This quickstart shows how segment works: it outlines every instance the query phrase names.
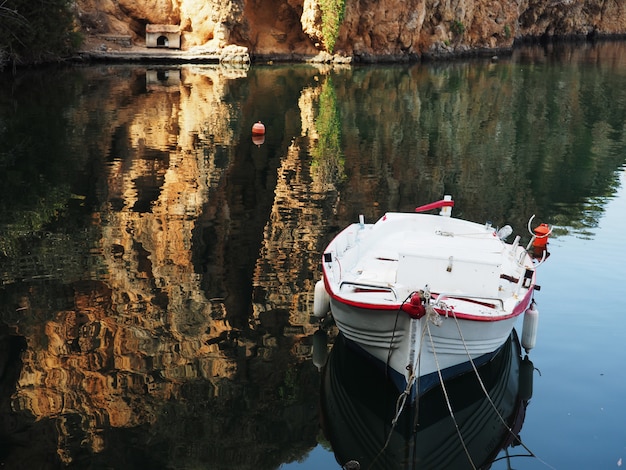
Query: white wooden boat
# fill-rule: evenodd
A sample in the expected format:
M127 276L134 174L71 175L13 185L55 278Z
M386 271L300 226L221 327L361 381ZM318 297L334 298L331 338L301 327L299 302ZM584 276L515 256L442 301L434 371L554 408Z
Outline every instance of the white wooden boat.
M533 294L536 289L536 268L539 263L530 253L532 246L545 247L550 230L533 237L527 247L521 246L519 235L511 244L505 241L512 231L508 225L498 231L489 224L480 224L450 217L453 203L449 195L442 200L416 209L416 213L387 213L374 224L367 224L362 220L347 227L330 242L322 256L322 279L315 287L314 315L322 317L330 310L339 329L347 340L385 369L400 391L409 394L412 400L439 382L460 374L487 361L506 341L520 315L527 311L521 340L526 349L534 346L538 314L534 307ZM423 213L433 209L442 209L439 215Z

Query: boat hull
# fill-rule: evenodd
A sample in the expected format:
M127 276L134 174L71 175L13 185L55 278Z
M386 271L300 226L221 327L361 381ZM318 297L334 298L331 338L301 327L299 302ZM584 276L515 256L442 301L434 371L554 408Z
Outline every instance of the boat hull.
M499 321L481 322L457 318L451 313L446 317L440 317L441 323L437 326L430 317L412 318L401 310L392 311L361 308L346 304L336 299L331 299L331 309L335 322L349 344L370 360L392 380L400 392L407 391L413 400L444 380L460 375L487 362L501 347L510 335L518 317L514 316Z
M527 402L522 395L521 352L517 336L514 331L493 358L478 369L481 383L473 372L457 377L445 383L445 393L454 411L454 420L451 415L441 386L435 387L421 397L419 407L407 408L397 417L395 390L390 384L381 383L376 373L360 355L354 354L342 335L337 338L322 374L321 404L323 429L340 466L351 460L359 461L361 468L411 469L470 468L470 458L476 468L488 468L500 450L507 447L516 440L523 423ZM397 418L397 425L390 424Z
M374 224L365 224L363 219L345 228L329 243L322 256L323 277L316 287L316 315L320 316L329 309L345 338L386 371L401 392L410 393L412 399L438 383L484 363L499 350L509 336L517 319L531 304L535 287L536 265L528 250L519 245L519 236L511 243L504 242L512 230L508 225L497 231L488 223L484 225L450 217L450 210L438 215L388 212ZM451 199L446 198L435 206L450 209Z

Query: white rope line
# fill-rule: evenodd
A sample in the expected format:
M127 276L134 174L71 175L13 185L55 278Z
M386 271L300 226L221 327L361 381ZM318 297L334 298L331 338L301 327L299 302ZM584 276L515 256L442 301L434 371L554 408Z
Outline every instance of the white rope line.
M554 469L554 468L531 451L525 444L518 435L516 435L508 424L504 419L490 396L479 374L476 366L471 356L461 330L459 322L455 314L454 310L450 310L455 321L459 335L473 370L477 378L481 388L485 396L502 424L509 434L516 439L523 448L532 456L547 467ZM434 344L433 346L433 355L434 353Z
M415 367L412 365L407 366L410 370L410 372L405 389L397 398L394 418L392 419L391 426L384 445L373 460L369 468L373 466L376 461L388 447L394 430L405 406L408 398L410 397L411 389L413 386L417 387L415 391L416 395L416 415L415 419L417 420L417 415L419 411L419 382L420 373L422 348L426 331L426 321L421 333L420 344ZM398 310L394 326L393 334L394 336L397 325L398 317L400 310ZM391 343L390 346L387 361L388 368L391 355Z
M482 390L490 405L504 427L530 455L549 468L555 470L552 466L534 454L521 440L510 427L497 408L485 386L470 353L454 310L443 302L437 301L432 304L430 302L430 292L427 285L425 289L426 314L423 318L424 322L421 333L420 342L416 363L408 365L409 374L405 389L401 392L396 401L394 417L384 445L372 461L369 468L371 468L388 447L394 430L405 407L413 386L417 387L416 392L416 403L414 431L418 424L419 400L419 383L422 351L424 340L427 333L431 344L433 356L439 380L450 416L453 421L459 439L472 469L477 470L463 437L461 430L455 416L445 384L439 363L430 327L430 322L439 327L443 321L442 316L435 310L435 306L445 311L445 318L452 314L462 343L470 363ZM387 368L391 357L392 343L390 346L387 361ZM396 322L394 326L394 336L397 326L398 316L396 316Z
M492 234L488 232L469 232L465 233L453 232L453 236L458 237L484 237L488 239L491 239Z
M451 406L450 400L445 385L439 364L435 348L430 329L430 326L428 322L426 322L428 333L429 339L430 339L438 375L449 413L454 423L457 434L470 464L473 470L477 469L473 461L470 453L466 445L457 421Z

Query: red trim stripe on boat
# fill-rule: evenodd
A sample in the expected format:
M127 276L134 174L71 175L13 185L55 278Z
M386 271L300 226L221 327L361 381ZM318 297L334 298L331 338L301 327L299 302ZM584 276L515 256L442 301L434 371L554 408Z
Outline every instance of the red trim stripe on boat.
M518 316L526 310L532 299L533 288L531 286L524 298L518 303L510 314L502 316L492 317L469 314L461 312L454 311L455 318L475 321L490 322L501 321ZM368 310L391 311L401 310L404 303L394 304L376 304L349 300L339 296L332 291L325 275L324 278L324 283L329 296L335 300L351 307ZM450 315L450 312L436 307L435 311L442 316Z

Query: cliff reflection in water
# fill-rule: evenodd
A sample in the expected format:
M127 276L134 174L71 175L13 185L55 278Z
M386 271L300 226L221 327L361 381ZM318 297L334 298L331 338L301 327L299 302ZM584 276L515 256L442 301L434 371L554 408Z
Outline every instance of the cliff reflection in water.
M0 87L0 97L13 105L0 107L1 174L0 233L0 460L8 467L91 466L173 468L272 468L303 457L320 439L317 409L320 376L310 359L315 324L309 322L313 281L319 278L319 256L332 234L363 213L369 222L388 210L406 210L447 193L454 194L457 214L480 222L489 217L495 225L510 223L521 233L530 213L557 225L557 231L591 230L602 205L584 202L612 194L616 184L614 172L624 161L624 87L609 67L588 76L587 65L573 66L566 75L558 66L527 64L523 62L435 64L431 67L375 67L333 70L306 66L253 68L246 72L194 66L167 69L126 66L104 66L67 69L57 75L24 73L16 83ZM262 145L253 144L249 129L260 118L268 129ZM620 57L621 49L608 49L603 56ZM583 58L593 57L595 51L581 50Z
M44 269L33 255L31 265L15 262L12 272L4 273L9 311L5 316L13 333L25 337L19 375L3 377L2 434L8 442L3 463L40 467L55 453L64 464L176 468L204 465L214 468L272 468L301 456L317 444L317 371L309 360L311 347L308 336L317 327L309 323L310 284L317 262L329 202L325 184L315 181L301 146L308 147L306 135L295 137L282 156L277 133L260 148L237 138L231 124L241 118L241 108L233 105L232 80L217 70L182 70L180 83L169 75L165 83L151 83L141 92L144 73L139 69L113 69L130 72L126 82L115 80L101 84L115 103L107 103L99 140L86 147L94 163L103 165L90 176L97 179L94 211L83 215L92 222L81 235L88 235L82 242L67 236L66 246L78 251L74 256L91 258L89 271ZM94 126L95 117L74 112L76 131ZM100 109L105 103L98 92L84 96L86 109ZM302 113L312 115L313 102L304 99ZM47 246L62 255L59 244ZM297 100L289 112L299 111ZM8 329L1 339L9 343ZM50 237L39 241L45 247Z

